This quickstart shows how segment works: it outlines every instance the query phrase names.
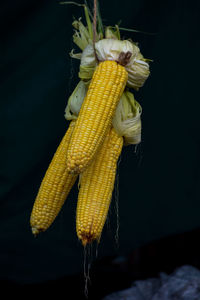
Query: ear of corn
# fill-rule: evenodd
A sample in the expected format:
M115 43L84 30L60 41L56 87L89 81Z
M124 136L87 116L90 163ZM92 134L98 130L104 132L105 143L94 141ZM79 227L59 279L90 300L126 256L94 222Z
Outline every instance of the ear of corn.
M123 138L117 134L114 128L111 128L106 136L106 137L92 164L81 174L80 181L80 186L77 205L76 228L78 237L84 246L96 239L99 241L101 236L102 231L108 212L112 196L112 191L113 191L116 172L117 165L117 161L121 152L123 144Z
M67 167L69 172L76 173L82 173L91 162L103 141L111 125L113 116L115 112L118 103L125 87L127 80L127 73L124 67L113 61L104 61L99 64L95 71L79 113L69 147L67 157Z
M66 156L69 142L75 125L75 121L72 121L55 154L47 170L38 192L36 199L34 203L31 215L30 222L32 229L33 234L36 235L40 232L45 230L51 225L58 214L67 196L76 180L77 176L74 176L67 171L66 164Z

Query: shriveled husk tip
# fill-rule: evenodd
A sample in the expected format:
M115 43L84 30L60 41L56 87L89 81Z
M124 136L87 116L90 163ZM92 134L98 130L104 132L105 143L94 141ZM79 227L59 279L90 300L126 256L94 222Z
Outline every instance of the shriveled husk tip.
M128 91L124 91L116 110L112 123L114 127L118 134L124 137L124 145L133 144L139 144L141 141L141 118L140 118L142 111L142 109L139 103L134 99L134 95L130 92Z

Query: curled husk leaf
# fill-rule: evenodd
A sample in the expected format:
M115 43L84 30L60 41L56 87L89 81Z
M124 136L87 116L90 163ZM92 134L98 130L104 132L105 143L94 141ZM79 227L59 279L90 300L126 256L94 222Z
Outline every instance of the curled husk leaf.
M119 135L124 137L124 145L135 144L139 144L141 141L141 118L140 118L142 111L142 109L139 103L134 99L134 95L130 92L128 91L124 91L118 105L112 122L113 126Z

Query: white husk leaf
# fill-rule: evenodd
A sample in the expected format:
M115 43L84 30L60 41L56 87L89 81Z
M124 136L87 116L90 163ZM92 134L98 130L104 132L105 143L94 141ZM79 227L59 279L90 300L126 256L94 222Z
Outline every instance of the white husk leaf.
M95 47L98 59L101 61L108 60L113 60L117 61L121 52L125 52L125 53L129 51L132 53L132 56L129 63L130 64L131 62L136 56L139 51L139 48L134 44L127 40L123 40L111 39L103 39L95 43Z
M87 80L91 79L94 72L95 68L97 64L95 59L94 50L92 45L88 45L84 50L82 53L80 67L79 74L79 78L83 80Z
M96 63L95 61L94 50L92 45L88 45L84 50L82 53L81 61L81 65L84 66L91 66L95 67Z

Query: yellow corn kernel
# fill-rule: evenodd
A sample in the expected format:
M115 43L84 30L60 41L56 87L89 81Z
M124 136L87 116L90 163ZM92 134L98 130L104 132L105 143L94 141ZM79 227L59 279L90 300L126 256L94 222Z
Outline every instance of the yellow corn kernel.
M104 139L111 125L112 119L121 96L125 87L128 77L126 69L121 65L114 61L104 61L99 64L95 71L87 93L80 110L72 136L67 155L67 167L69 172L75 173L79 173L83 172L93 159Z
M40 187L35 201L33 207L31 215L30 222L32 229L33 234L36 235L40 232L45 230L51 225L58 214L67 196L76 180L77 176L74 176L67 171L66 166L66 156L69 143L75 125L75 121L72 121L55 154L47 170Z
M117 162L123 146L123 138L117 134L114 128L112 127L107 134L101 147L90 166L80 175L80 186L78 198L76 217L76 229L78 237L84 246L89 243L95 240L99 242L104 225L106 220L112 196L116 174Z

